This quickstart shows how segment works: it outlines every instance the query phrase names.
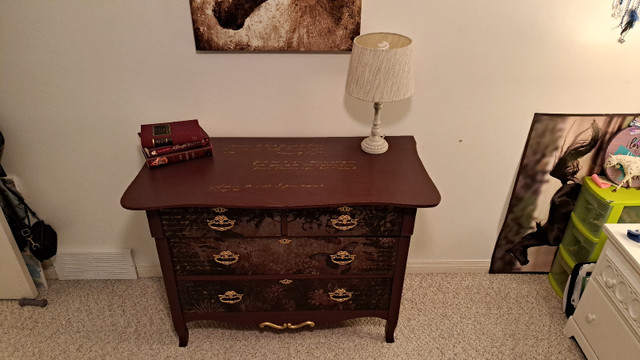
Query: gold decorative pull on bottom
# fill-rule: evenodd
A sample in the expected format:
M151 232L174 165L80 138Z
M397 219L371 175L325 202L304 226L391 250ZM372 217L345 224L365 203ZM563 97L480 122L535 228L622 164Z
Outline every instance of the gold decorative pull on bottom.
M234 292L236 291L228 291L222 295L218 295L220 301L224 303L230 304L234 304L240 302L245 294L241 294Z
M214 261L223 265L231 265L235 263L239 260L239 255L235 254L230 251L225 250L214 256Z
M340 265L346 265L354 261L356 256L351 254L346 251L341 250L336 253L337 254L330 255L330 258L332 262L337 264Z
M301 328L305 326L314 327L315 325L315 323L311 321L307 321L296 325L293 325L288 323L285 325L288 325L288 328L293 329L297 329Z
M291 329L297 329L301 328L305 326L314 327L315 323L311 321L307 321L302 323L294 325L290 323L286 323L282 325L278 325L268 322L264 322L259 325L260 328L270 327L278 330Z
M338 289L334 291L329 293L329 296L331 300L338 302L343 302L348 300L352 298L353 292L350 292L344 289Z

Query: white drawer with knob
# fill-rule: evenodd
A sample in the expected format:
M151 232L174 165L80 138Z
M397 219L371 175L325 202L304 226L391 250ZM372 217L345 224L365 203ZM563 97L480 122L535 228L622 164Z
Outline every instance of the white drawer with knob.
M589 342L598 359L617 359L619 360L630 359L636 360L640 358L640 344L624 320L619 316L617 311L601 291L600 286L589 286L585 291L573 316L575 322Z
M575 312L569 319L563 332L578 342L586 356L591 360L595 359L636 360L640 359L640 244L630 240L626 235L628 229L640 227L640 224L608 224L604 227L608 238L592 275L579 302Z

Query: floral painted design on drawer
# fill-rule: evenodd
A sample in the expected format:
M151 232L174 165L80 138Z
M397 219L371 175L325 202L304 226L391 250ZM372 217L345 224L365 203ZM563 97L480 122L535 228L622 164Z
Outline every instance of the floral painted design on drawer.
M306 238L236 238L232 239L210 238L194 238L168 239L175 272L178 275L245 275L268 274L369 274L389 275L394 272L397 243L397 238L346 238L328 237Z
M223 237L256 236L277 236L281 234L281 225L280 212L275 210L245 209L207 208L177 208L160 210L160 217L165 237L194 237L217 236Z
M342 206L333 208L313 208L288 210L287 215L288 236L325 236L329 235L346 236L397 236L401 234L404 212L402 207L373 206L357 207Z
M346 310L386 310L389 306L392 278L365 278L351 279L258 280L209 282L203 281L192 281L178 282L178 291L184 312L208 313L213 312L260 312L293 311Z

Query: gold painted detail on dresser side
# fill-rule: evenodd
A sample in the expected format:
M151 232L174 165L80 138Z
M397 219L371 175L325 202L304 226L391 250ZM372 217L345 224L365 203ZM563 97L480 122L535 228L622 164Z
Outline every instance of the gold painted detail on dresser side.
M335 254L330 255L330 258L333 263L340 265L346 265L354 261L355 259L355 255L353 255L347 252L347 251L343 250L339 251Z
M350 292L345 289L337 289L334 291L329 293L329 296L331 300L338 302L343 302L351 299L354 292Z
M277 325L273 323L269 322L264 322L259 325L260 328L270 327L271 328L279 330L290 329L297 329L301 328L305 326L314 327L315 323L312 321L307 321L302 323L294 325L290 323L286 323L282 325Z
M330 222L333 227L339 230L343 231L347 231L352 229L356 227L358 223L359 220L348 215L341 215L336 219L331 219Z
M245 294L241 294L234 292L236 291L228 291L221 295L218 295L220 301L224 303L230 304L234 304L240 302Z
M278 240L279 243L283 245L287 245L292 243L292 240L290 239L285 238Z
M292 281L294 280L287 279L283 279L278 281L280 282L280 283L284 285L288 285L294 282Z
M214 255L214 261L223 265L230 265L236 263L239 259L239 254L235 254L230 251L226 250L225 250L216 255Z
M212 229L218 231L225 231L229 230L235 226L236 220L232 220L223 215L217 215L214 219L210 220L205 220L207 221L207 225Z

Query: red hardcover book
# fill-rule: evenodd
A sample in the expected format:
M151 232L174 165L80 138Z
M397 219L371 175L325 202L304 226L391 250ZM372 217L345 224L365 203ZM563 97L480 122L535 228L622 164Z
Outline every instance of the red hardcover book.
M172 153L183 151L190 149L201 147L207 145L209 142L209 138L203 139L205 140L176 145L170 145L161 147L149 148L143 148L143 151L146 153L147 157L152 157Z
M167 154L156 156L149 157L143 148L143 153L145 156L145 162L147 166L151 168L173 163L199 158L210 156L212 156L212 149L211 144L206 144L208 145L183 151Z
M139 134L141 139L141 144L143 148L149 148L162 147L172 145L179 145L191 142L201 141L209 138L205 131L199 126L197 118L193 120L187 120L163 123L145 124L141 125L141 130Z

